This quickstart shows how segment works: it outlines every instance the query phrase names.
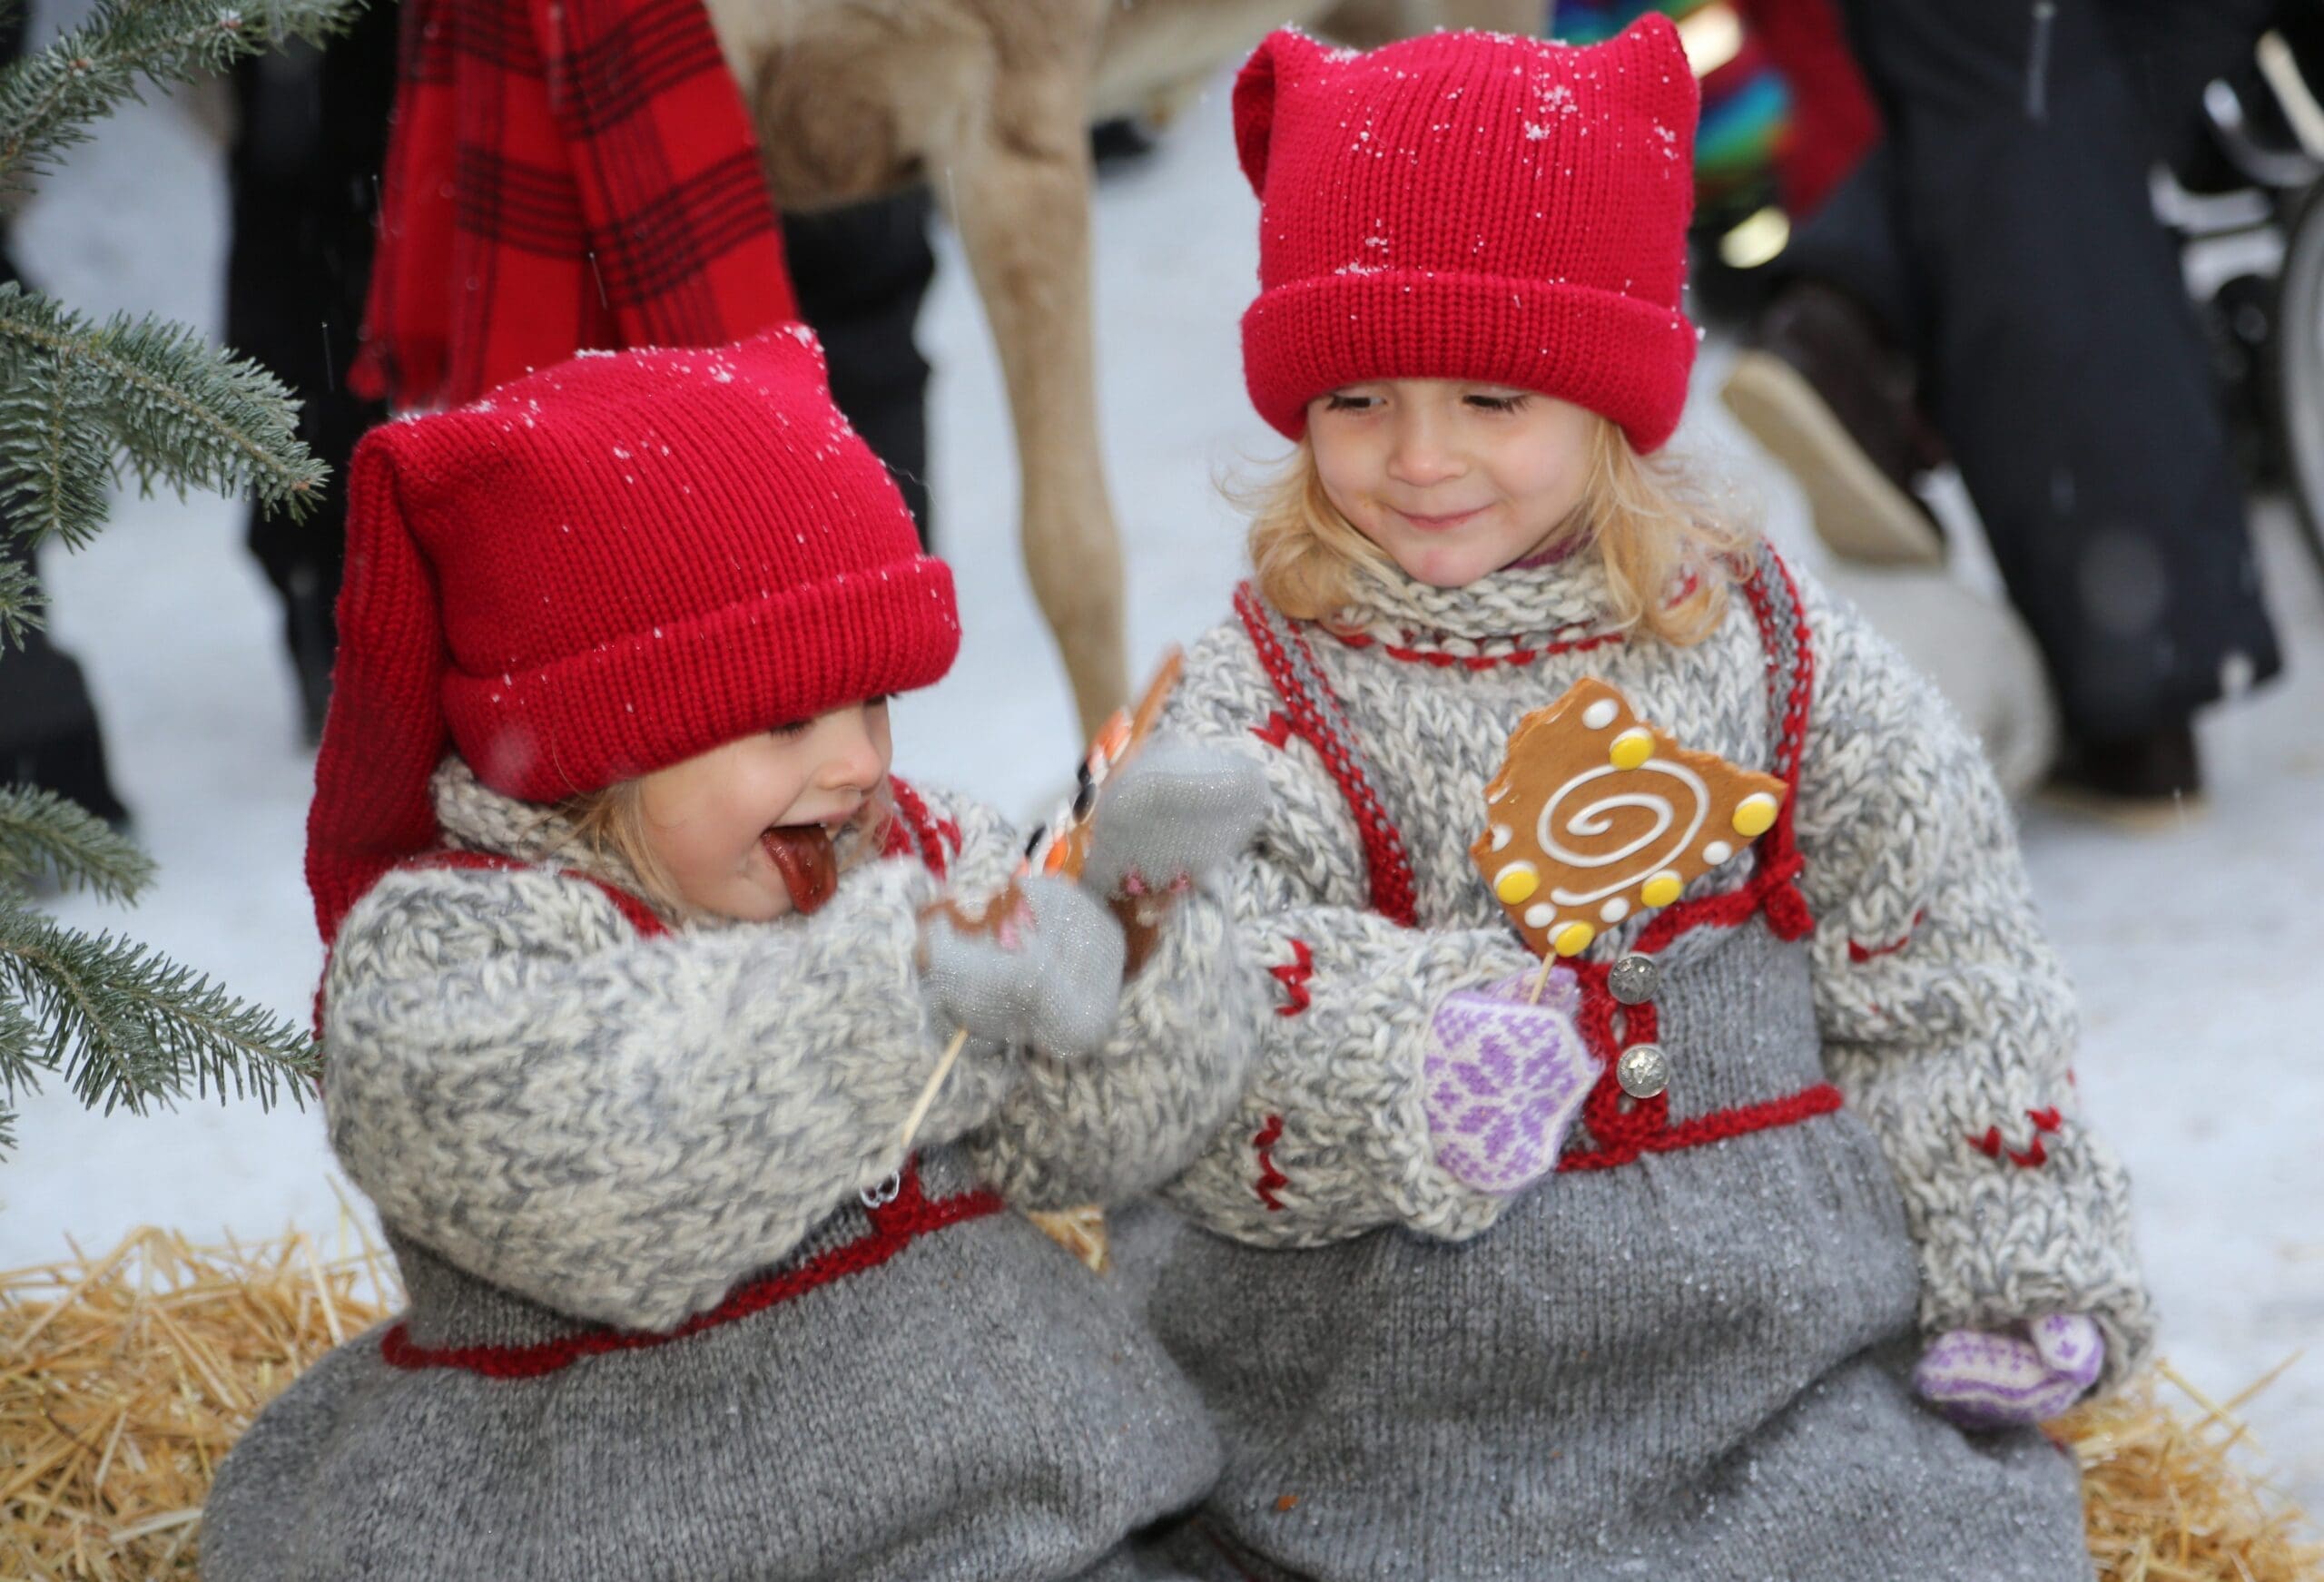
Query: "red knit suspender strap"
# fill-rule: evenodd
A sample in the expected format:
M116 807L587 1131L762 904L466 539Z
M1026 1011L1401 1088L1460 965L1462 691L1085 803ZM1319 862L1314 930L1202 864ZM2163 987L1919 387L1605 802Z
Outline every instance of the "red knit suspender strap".
M1265 671L1285 706L1291 729L1317 751L1356 821L1367 867L1372 909L1403 927L1416 927L1416 888L1401 834L1377 791L1378 781L1343 705L1328 683L1298 626L1268 607L1247 582L1236 591L1235 606Z
M1758 625L1769 672L1772 769L1789 787L1774 825L1758 839L1758 861L1751 887L1758 892L1771 929L1787 941L1806 937L1815 923L1797 881L1805 866L1795 834L1798 780L1816 678L1812 637L1797 584L1785 563L1763 539L1752 575L1742 585Z
M748 1317L805 1294L812 1290L883 1264L918 1238L946 1227L1002 1212L1005 1204L998 1192L979 1190L931 1200L921 1191L915 1163L908 1162L892 1201L866 1210L873 1226L870 1233L822 1252L798 1265L737 1285L718 1306L666 1332L638 1332L599 1327L532 1344L428 1348L411 1342L405 1324L398 1322L381 1335L382 1359L398 1369L451 1368L499 1379L530 1379L552 1373L588 1357L657 1348Z
M1758 629L1768 670L1771 769L1789 788L1776 822L1756 843L1757 860L1751 879L1734 890L1681 900L1655 915L1633 941L1630 952L1654 957L1678 938L1698 928L1736 928L1762 911L1772 932L1785 940L1797 940L1813 929L1813 920L1797 883L1805 863L1796 843L1793 819L1814 676L1811 637L1795 582L1780 558L1763 541L1750 576L1740 585ZM1627 1163L1645 1153L1671 1151L1803 1120L1843 1107L1843 1095L1830 1083L1817 1084L1779 1099L1718 1111L1671 1125L1668 1092L1638 1101L1622 1093L1612 1069L1625 1049L1659 1039L1659 1014L1653 1002L1626 1007L1616 1001L1606 985L1611 963L1577 958L1568 963L1582 989L1579 1029L1605 1070L1583 1105L1582 1117L1596 1145L1572 1148L1559 1160L1561 1171L1599 1169Z
M963 844L963 833L956 821L936 817L920 794L903 780L891 774L889 781L897 814L891 822L883 855L891 857L917 853L930 871L939 879L947 878L950 857L958 855Z

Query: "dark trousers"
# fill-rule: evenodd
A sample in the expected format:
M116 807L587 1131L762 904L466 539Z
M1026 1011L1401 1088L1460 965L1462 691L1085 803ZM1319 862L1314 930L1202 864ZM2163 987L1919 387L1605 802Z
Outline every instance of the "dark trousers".
M2010 594L2043 649L2070 733L2084 740L2114 740L2175 723L2237 682L2262 680L2280 670L2209 353L2171 241L2152 218L2146 179L2152 163L2183 154L2204 84L2246 59L2274 0L1843 0L1856 48L1888 121L1888 141L1800 231L1785 267L1849 288L1886 320L1924 368L1930 406L1980 513Z

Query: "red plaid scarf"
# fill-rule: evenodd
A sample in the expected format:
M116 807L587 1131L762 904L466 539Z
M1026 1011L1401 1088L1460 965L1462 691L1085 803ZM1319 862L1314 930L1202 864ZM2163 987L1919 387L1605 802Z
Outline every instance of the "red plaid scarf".
M796 315L773 210L743 106L700 0L406 0L400 25L399 85L362 350L350 378L357 391L408 409L455 405L583 349L723 344Z

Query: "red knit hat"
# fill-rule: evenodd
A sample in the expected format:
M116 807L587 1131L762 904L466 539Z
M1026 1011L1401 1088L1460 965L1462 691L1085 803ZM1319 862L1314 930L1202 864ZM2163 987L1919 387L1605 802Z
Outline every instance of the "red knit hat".
M341 643L309 823L307 873L326 943L352 903L389 867L438 841L427 782L446 749L455 746L483 782L506 795L542 802L602 788L846 702L932 684L951 664L960 634L949 567L921 553L912 521L886 470L831 404L821 351L804 327L792 324L730 348L584 354L447 413L385 425L366 437L351 462L347 571L337 613Z
M1698 337L1678 306L1685 269L1699 89L1669 20L1649 13L1612 41L1584 48L1497 34L1439 33L1364 53L1329 50L1293 30L1271 34L1241 70L1232 100L1240 163L1261 200L1260 295L1243 318L1246 385L1262 417L1290 438L1304 434L1307 401L1342 384L1393 377L1468 379L1541 391L1597 411L1620 424L1640 453L1659 448L1678 425Z

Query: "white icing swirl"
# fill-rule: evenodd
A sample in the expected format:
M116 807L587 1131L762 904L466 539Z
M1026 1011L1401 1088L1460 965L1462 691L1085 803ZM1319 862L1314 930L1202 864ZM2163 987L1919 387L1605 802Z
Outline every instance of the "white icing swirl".
M1550 899L1561 907L1584 907L1620 892L1671 864L1690 849L1711 808L1709 787L1694 771L1672 760L1656 757L1628 771L1606 764L1585 771L1555 790L1541 808L1535 835L1545 855L1568 867L1583 871L1620 869L1610 883L1590 890L1552 889ZM1568 838L1584 841L1612 831L1611 813L1624 808L1641 809L1652 816L1649 829L1610 851L1592 853L1566 843ZM1637 789L1640 774L1658 773L1678 781L1690 805L1682 810L1677 798L1654 789ZM1592 795L1588 788L1609 776L1623 776L1621 791ZM1575 800L1587 795L1591 799L1572 806Z

